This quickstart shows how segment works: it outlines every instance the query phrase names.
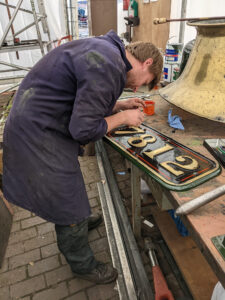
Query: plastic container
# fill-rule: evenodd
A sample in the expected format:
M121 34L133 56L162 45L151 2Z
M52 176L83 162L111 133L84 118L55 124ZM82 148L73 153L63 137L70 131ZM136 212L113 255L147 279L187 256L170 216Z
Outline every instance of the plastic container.
M165 53L165 63L174 63L178 62L179 64L181 56L181 52L183 45L182 43L172 43L168 44L167 42Z
M165 58L166 62L177 62L178 60L178 54L179 54L177 50L175 49L166 49L166 51Z
M153 115L154 113L155 102L153 101L145 101L145 103L146 107L144 107L143 112L147 115Z

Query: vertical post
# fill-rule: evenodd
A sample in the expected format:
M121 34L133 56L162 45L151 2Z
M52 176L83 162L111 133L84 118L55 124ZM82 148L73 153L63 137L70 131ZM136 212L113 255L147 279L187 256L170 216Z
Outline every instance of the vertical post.
M131 164L131 181L132 201L132 225L134 234L137 239L141 237L141 197L140 183L141 179L140 174L140 170L133 164Z
M66 27L66 35L70 35L71 33L70 34L69 24L68 9L67 0L63 0L64 2L64 15Z
M39 12L43 17L42 16L41 21L44 33L45 33L48 35L48 39L50 43L51 39L49 28L48 25L46 12L45 10L44 1L42 0L38 0L38 4ZM48 52L52 49L52 45L50 44L48 44L47 47Z
M37 33L37 36L40 47L42 55L43 56L45 55L44 50L44 48L41 35L39 26L38 21L38 20L35 8L34 1L32 0L30 0L32 10L35 24Z
M183 43L184 41L184 36L185 26L185 22L180 22L179 38L179 43ZM187 4L187 0L182 0L181 13L181 18L186 18L186 12Z
M78 16L78 4L77 0L74 0L73 16L74 18L75 34L75 39L79 39L79 31Z
M88 0L88 26L89 36L92 36L92 24L91 9L91 0Z

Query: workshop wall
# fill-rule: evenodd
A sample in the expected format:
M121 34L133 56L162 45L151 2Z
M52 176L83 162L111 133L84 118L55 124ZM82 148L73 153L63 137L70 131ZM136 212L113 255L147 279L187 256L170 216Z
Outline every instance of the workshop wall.
M224 0L207 0L209 1L201 0L196 1L194 0L187 0L186 18L197 17L206 17L225 16L225 5ZM179 39L180 22L170 22L170 33L169 35L170 39L170 43L177 43ZM181 6L182 0L171 0L171 13L170 18L172 19L176 18L180 18L181 14ZM185 25L184 40L184 44L185 44L196 37L196 29L193 27L186 24Z
M170 14L171 0L160 0L152 2L151 0L149 3L144 3L143 0L138 0L139 9L138 9L140 21L140 25L135 27L133 31L133 41L137 41L140 40L145 42L149 41L156 45L156 46L160 48L165 49L166 44L169 37L169 24L155 25L153 23L153 19L157 17L164 17L169 18Z

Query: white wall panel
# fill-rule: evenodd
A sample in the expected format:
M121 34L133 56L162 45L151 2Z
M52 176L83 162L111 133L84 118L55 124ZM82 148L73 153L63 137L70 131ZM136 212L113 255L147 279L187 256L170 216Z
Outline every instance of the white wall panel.
M51 36L51 40L61 39L60 38L66 35L65 22L64 17L64 13L63 0L44 0L45 10L46 8L47 20ZM19 51L19 61L17 58L15 52L4 53L0 53L0 60L6 61L14 64L19 65L26 67L31 67L42 57L40 49L37 50ZM34 21L33 15L25 12L19 11L13 23L15 33L21 29L28 25ZM4 29L5 29L9 21L7 10L5 6L0 5L0 38L2 37ZM22 40L26 40L37 39L36 28L33 26L17 36ZM0 77L10 76L15 75L26 74L26 72L22 71L12 73L1 73ZM31 10L30 0L24 0L21 7L25 9ZM40 22L40 29L43 41L48 41L48 36L43 31ZM15 5L19 2L14 0L9 0L8 3L12 5ZM10 69L7 67L2 67L0 64L0 69ZM11 15L13 14L14 8L10 8ZM10 29L7 36L11 36L11 29ZM35 7L38 12L38 7L35 1Z
M186 16L187 18L192 17L208 17L221 16L225 16L225 0L187 0L187 5ZM178 42L179 36L179 32L180 22L171 22L170 25L170 42ZM171 18L180 18L181 12L181 6L182 0L172 0L171 9ZM184 44L193 39L196 37L196 32L195 28L191 26L185 25Z

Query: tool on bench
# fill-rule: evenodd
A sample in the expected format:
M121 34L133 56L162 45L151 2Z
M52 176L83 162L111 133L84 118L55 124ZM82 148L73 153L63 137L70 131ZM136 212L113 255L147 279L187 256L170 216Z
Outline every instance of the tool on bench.
M145 241L145 249L149 256L151 263L152 267L152 271L154 283L155 295L155 300L174 300L174 298L171 292L168 288L167 284L158 262L155 251L155 247L151 239L152 238L146 238Z
M221 236L216 236L212 238L211 239L214 245L219 252L225 261L225 235L219 235Z
M217 138L218 139L205 139L203 144L206 148L217 160L225 169L225 139L221 139Z
M219 197L225 194L225 185L223 185L219 187L192 200L182 205L178 208L176 209L175 214L178 215L185 215L206 204Z

